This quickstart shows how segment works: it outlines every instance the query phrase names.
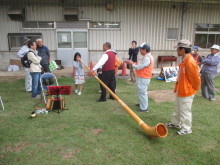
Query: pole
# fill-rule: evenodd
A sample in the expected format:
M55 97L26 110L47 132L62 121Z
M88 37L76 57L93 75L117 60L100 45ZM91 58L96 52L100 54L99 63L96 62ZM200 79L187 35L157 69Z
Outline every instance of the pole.
M160 123L153 127L151 127L144 123L144 121L139 118L123 101L116 95L94 74L93 76L98 80L101 84L111 95L127 112L139 125L143 130L145 133L153 137L159 137L164 138L168 135L168 131L166 126L164 124ZM86 67L89 72L91 70L80 60L81 63Z

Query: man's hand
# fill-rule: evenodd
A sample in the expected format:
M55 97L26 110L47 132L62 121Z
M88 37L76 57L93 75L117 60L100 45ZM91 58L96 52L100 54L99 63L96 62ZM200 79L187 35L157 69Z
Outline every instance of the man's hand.
M125 60L126 65L127 64L131 64L132 66L133 62L132 60Z

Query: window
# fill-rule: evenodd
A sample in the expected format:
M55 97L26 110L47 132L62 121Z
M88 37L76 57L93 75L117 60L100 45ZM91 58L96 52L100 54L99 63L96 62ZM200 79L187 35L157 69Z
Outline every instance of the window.
M36 39L41 38L42 38L42 34L40 33L8 33L8 40L9 46L9 50L16 49L16 50L19 49L20 49L20 48L23 44L23 40L26 38L28 38L34 41L36 41Z
M168 28L167 35L167 40L177 40L178 38L178 28Z
M73 32L73 38L74 44L74 48L87 48L87 32Z
M45 22L35 21L25 21L27 22L22 22L22 28L30 28L34 29L32 28L40 29L38 28L47 29L51 29L55 28L55 23L53 22L49 22L43 21Z
M194 45L196 45L202 48L209 48L214 44L220 45L220 24L196 24L195 35L195 40Z
M59 32L57 33L58 41L58 48L72 48L72 46L71 39L72 41L71 36L71 32Z
M90 22L89 24L89 28L92 29L119 29L120 27L120 23L118 22Z

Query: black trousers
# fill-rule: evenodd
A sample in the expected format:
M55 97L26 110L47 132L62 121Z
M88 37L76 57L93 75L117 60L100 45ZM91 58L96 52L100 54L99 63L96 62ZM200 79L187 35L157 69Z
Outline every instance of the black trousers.
M44 67L43 68L43 71L40 73L43 74L47 72L50 72L49 65L50 64L44 64L40 66ZM47 79L43 79L43 83L45 86L49 86L48 85ZM53 79L51 78L52 79L48 79L49 83L49 85L52 85L53 83Z
M105 85L114 93L115 93L115 85L116 87L115 80L115 71L113 70L109 71L102 71L102 75L101 73L100 78ZM101 95L100 100L104 100L105 102L106 98L106 89L100 84L101 91ZM111 95L110 98L113 98Z

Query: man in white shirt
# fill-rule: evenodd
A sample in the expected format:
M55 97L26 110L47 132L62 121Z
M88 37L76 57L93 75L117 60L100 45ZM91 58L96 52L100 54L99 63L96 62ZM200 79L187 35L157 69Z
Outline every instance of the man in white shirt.
M103 49L105 52L102 56L100 60L98 62L90 72L92 72L98 69L98 68L102 68L102 73L100 77L104 84L109 87L111 91L115 93L115 86L114 82L115 70L115 54L111 49L111 43L107 42L103 44ZM106 100L106 90L100 83L101 92L101 96L99 100L96 102L105 102ZM114 99L111 95L109 98L109 99Z
M32 77L31 77L29 68L24 68L25 70L25 88L27 92L31 92L32 90ZM29 49L27 45L30 40L31 39L25 38L23 41L24 44L20 49L17 54L18 57L21 58L29 51Z

